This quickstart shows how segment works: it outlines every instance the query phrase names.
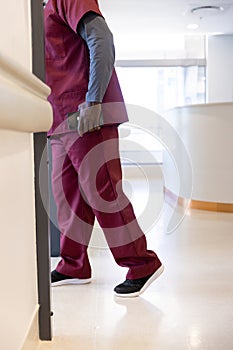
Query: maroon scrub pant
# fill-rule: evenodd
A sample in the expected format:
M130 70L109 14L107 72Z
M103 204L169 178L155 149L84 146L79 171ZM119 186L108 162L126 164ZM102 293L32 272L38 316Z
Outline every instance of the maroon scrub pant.
M103 231L116 263L120 266L128 268L127 279L137 279L153 273L162 265L154 251L148 250L145 236L138 224L131 204L123 192L121 184L122 176L118 147L118 133L117 126L103 126L100 131L89 132L78 138L75 132L51 137L52 159L52 184L55 202L57 206L58 224L61 232L60 247L61 259L56 268L57 272L76 278L91 278L91 268L88 257L87 250L96 216Z

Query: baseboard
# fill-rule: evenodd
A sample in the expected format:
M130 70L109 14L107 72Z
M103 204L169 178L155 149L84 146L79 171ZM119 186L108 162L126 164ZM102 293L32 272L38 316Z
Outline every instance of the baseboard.
M164 188L165 201L169 204L173 206L177 203L179 205L182 207L185 207L190 209L194 209L210 211L218 212L233 213L233 204L231 203L212 202L210 201L203 201L191 199L188 199L178 196L170 190L165 187Z
M21 350L36 350L39 344L39 329L38 320L39 304L38 307L36 309L32 318L32 321L30 325L24 342L23 346Z

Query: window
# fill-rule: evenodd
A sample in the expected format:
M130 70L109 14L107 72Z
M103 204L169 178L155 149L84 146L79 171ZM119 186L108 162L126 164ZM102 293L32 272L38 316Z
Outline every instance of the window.
M204 103L206 99L205 82L205 65L153 66L143 66L142 61L139 67L135 67L130 66L130 62L125 61L123 65L117 67L116 69L126 104L135 105L149 109L161 115L168 109L184 105ZM137 163L149 163L151 158L145 153L150 153L154 155L158 163L162 163L162 154L163 148L159 141L149 137L141 128L133 127L131 130L131 138L135 140L134 145L125 149L121 148L121 156L123 160L123 165L129 165L132 157L134 160L137 153ZM137 146L137 140L144 139L146 151ZM150 129L153 133L153 125L147 125L147 120L145 120L145 129ZM133 115L130 115L130 122L134 123Z

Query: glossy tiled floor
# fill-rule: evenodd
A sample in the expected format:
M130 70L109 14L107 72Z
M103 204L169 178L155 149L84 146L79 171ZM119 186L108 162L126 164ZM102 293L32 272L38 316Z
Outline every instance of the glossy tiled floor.
M54 337L52 342L44 342L39 345L38 350L54 349L59 350L132 350L221 350L233 350L233 214L214 213L195 210L188 213L175 231L170 234L166 234L161 231L151 230L147 235L149 247L155 250L163 261L166 269L156 282L140 297L132 299L122 299L114 297L112 291L115 285L124 279L125 271L116 265L108 249L93 248L89 250L91 262L93 267L93 281L90 285L57 287L52 289L52 299L54 315L53 320ZM135 210L140 211L142 193L138 189L138 196L134 202ZM155 194L155 203L161 203L162 193L159 185ZM55 266L55 258L51 263Z

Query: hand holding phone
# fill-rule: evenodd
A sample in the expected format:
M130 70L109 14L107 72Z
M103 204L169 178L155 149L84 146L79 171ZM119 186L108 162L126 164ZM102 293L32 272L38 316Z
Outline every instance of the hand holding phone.
M81 137L84 133L93 131L100 130L100 126L102 123L101 119L102 115L101 110L102 112L101 103L93 103L85 102L80 105L79 106L78 111L74 112L68 113L67 118L68 116L68 125L70 130L78 131Z
M100 129L101 111L101 103L93 102L85 102L78 106L79 115L78 124L78 133L79 133L81 137L84 133L89 132L95 131Z

